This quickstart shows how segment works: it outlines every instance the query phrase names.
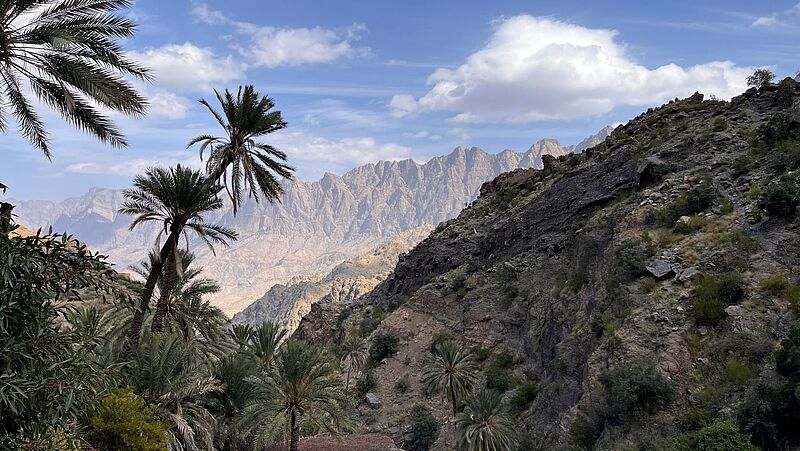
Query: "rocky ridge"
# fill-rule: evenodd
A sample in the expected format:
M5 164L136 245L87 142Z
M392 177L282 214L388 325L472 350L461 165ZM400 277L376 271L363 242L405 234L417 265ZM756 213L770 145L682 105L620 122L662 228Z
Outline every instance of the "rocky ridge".
M799 254L796 169L800 168L800 85L788 78L779 84L750 90L729 102L706 100L699 94L652 109L618 128L603 142L577 156L543 157L543 170L516 169L482 185L479 198L454 219L439 225L431 236L401 258L391 275L365 296L347 304L317 303L303 320L294 336L317 342L337 342L365 319L376 318L381 322L372 335L390 333L399 337L399 352L375 365L376 395L383 403L379 410L362 406L362 431L382 430L401 443L408 432L407 414L413 404L425 404L446 425L450 408L445 399L424 397L420 370L430 359L430 345L436 334L447 333L482 358L481 385L498 386L497 373L506 374L505 399L514 405L522 449L674 449L712 424L735 424L760 445L774 439L762 427L780 407L768 407L765 395L784 380L776 371L774 352L788 335L800 302L800 289L796 288ZM641 401L637 384L661 384L663 397ZM453 449L452 427L445 426L434 450ZM410 389L401 393L395 387L401 378ZM499 370L492 367L496 361L512 362Z

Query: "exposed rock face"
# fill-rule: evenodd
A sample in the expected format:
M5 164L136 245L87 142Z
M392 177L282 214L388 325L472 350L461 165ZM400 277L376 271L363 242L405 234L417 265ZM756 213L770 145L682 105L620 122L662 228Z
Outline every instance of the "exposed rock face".
M292 181L284 184L284 192L279 203L269 204L246 201L235 219L229 207L209 219L238 230L240 238L229 248L219 248L215 258L200 244L194 247L206 275L218 281L223 290L210 299L229 314L239 311L274 285L298 276L325 274L342 261L368 252L396 234L427 224L436 224L456 216L465 205L476 197L481 184L504 172L520 167L541 167L542 155L563 155L577 147L565 148L553 140L542 140L523 153L507 150L497 154L489 154L478 148L457 148L448 155L434 158L423 164L410 160L381 162L358 167L341 176L327 173L317 182ZM82 197L59 202L37 201L14 201L19 221L35 228L52 225L56 231L66 231L80 237L92 248L107 254L120 271L142 260L153 245L157 225L129 231L130 218L116 213L123 200L120 190L94 188Z
M400 338L399 352L374 369L377 383L374 393L384 404L377 412L361 406L366 419L362 431L381 430L399 441L409 424L404 420L414 403L428 405L437 418L448 419L450 406L439 397L427 398L417 389L400 395L392 386L404 374L412 387L421 386L421 369L430 359L429 348L436 332L447 331L468 348L476 346L513 355L512 371L517 380L537 382L539 391L515 416L527 450L573 449L576 440L586 449L674 449L668 440L683 432L690 410L709 415L707 421L747 419L737 413L751 385L782 380L776 373L773 350L796 319L786 298L763 289L762 281L776 274L793 274L800 260L800 216L763 215L752 187L765 186L800 165L753 146L753 133L790 108L770 89L750 90L730 102L704 101L701 94L651 110L617 129L607 140L577 156L563 157L543 171L520 169L502 175L482 187L480 197L455 219L439 225L429 238L401 258L392 274L367 295L347 305L319 302L303 320L294 336L329 345L365 318L382 319L374 334L392 332ZM607 420L602 375L643 359L654 361L654 375L674 389L674 399L654 413L634 412L636 420L621 424ZM687 278L740 276L745 295L724 308L716 322L708 321L706 309L696 307L692 283L675 275L686 273ZM697 228L676 232L675 222L662 219L691 192L712 185L710 201L691 213ZM655 259L664 262L672 271L660 282L647 277L646 265ZM744 382L730 382L729 366L742 361L750 368ZM452 428L443 428L434 450L454 449ZM781 87L797 99L800 89L791 79ZM641 161L650 161L650 171L641 172ZM635 275L622 269L635 266Z
M372 251L339 264L325 277L305 276L295 277L285 284L276 284L263 296L235 315L231 322L257 325L267 320L275 322L286 328L290 333L294 331L302 318L309 312L313 305L324 298L335 304L351 302L360 296L370 291L389 274L396 264L399 256L413 247L429 235L434 228L430 226L422 226L406 232L402 232Z

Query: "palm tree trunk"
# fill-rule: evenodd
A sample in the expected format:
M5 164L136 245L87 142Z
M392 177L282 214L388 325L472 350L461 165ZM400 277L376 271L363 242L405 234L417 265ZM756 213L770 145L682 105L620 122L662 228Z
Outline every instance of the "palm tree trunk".
M156 308L151 327L151 332L155 333L159 333L163 331L164 322L168 310L170 298L176 282L176 259L174 249L168 253L165 265L164 277L161 288L160 295Z
M349 382L351 373L352 365L348 365L348 367L346 379L346 385L345 390L348 390L349 388Z
M449 388L450 392L450 396L452 401L453 416L455 417L457 414L457 404L454 387L451 384Z
M129 333L130 342L138 344L141 337L141 331L145 314L149 307L149 303L163 268L163 263L171 251L173 242L176 238L170 234L160 251L158 261L153 263L141 295L139 307L134 313L134 315Z
M290 426L291 430L290 437L290 446L289 451L299 451L299 426L296 419L296 414L293 409L291 412Z

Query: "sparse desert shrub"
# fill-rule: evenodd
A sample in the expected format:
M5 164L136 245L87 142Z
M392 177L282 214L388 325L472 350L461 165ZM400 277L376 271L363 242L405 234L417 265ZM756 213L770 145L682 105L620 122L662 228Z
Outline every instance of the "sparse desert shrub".
M373 391L377 386L377 379L372 369L369 369L364 372L358 377L355 385L357 393L363 398L367 393Z
M756 161L754 157L748 154L742 154L737 157L734 161L732 167L735 175L740 175L748 172L756 165Z
M708 219L703 216L696 215L691 217L687 220L679 221L675 221L674 232L686 235L688 235L705 227L708 223Z
M491 355L491 350L481 346L475 346L471 348L471 352L476 362L482 363L489 359Z
M788 378L800 378L800 324L793 328L788 337L782 340L780 348L776 351L775 356L776 367L780 374Z
M528 380L519 387L511 399L511 404L520 410L524 410L536 397L538 393L538 385L536 381Z
M778 450L789 449L800 442L800 431L797 427L797 419L800 414L800 404L795 394L795 385L783 382L768 382L760 381L748 392L737 413L737 418L742 431L752 437L752 442L764 450Z
M404 394L408 392L410 388L410 379L407 373L401 376L395 383L395 390L399 393Z
M771 84L775 77L775 74L771 70L767 69L756 69L751 75L747 77L746 81L748 87L762 88Z
M386 332L382 333L379 333L374 336L369 349L369 353L370 361L374 364L378 364L384 359L393 356L398 352L399 342L397 335L392 332Z
M593 449L595 444L603 431L603 424L602 420L598 419L593 415L587 416L579 413L571 425L569 431L569 442L580 449L587 450Z
M661 374L652 361L648 360L638 360L619 365L602 373L599 379L602 386L605 398L605 406L604 411L606 419L612 423L624 420L636 412L652 413L671 404L674 396L674 390L668 379Z
M641 275L645 270L646 262L653 254L640 239L626 239L620 243L615 252L617 263L625 274L635 277Z
M725 314L724 310L725 306L719 296L719 285L713 277L709 276L705 276L695 282L695 286L692 295L692 301L693 313L697 322L708 324L715 324L721 320Z
M775 296L780 295L790 286L788 280L785 275L781 274L776 274L769 276L762 281L760 285L761 290L767 293Z
M784 176L778 180L769 184L763 192L759 201L759 206L772 216L785 217L793 216L798 206L798 194L800 194L795 177L790 177Z
M725 365L726 377L729 382L735 385L740 385L747 381L753 375L749 363L738 358L734 357L728 360Z
M749 437L741 432L735 423L728 421L718 421L710 425L701 429L692 435L690 439L690 445L692 450L697 451L757 451L757 448L750 442Z
M643 294L648 294L652 292L658 285L657 281L651 277L647 277L642 280L639 287L639 291Z
M514 377L512 369L513 365L513 356L509 353L503 352L495 355L485 372L486 380L486 388L504 392L512 388L516 383L516 378Z
M96 414L90 420L89 440L93 447L104 450L115 451L162 451L166 449L169 442L167 432L169 428L169 424L154 415L155 406L147 404L142 398L135 395L131 389L117 389L99 401Z
M410 428L405 440L405 448L411 451L428 451L436 441L439 435L440 429L439 422L435 419L430 410L424 406L418 404L413 407L409 413L408 419L410 423Z
M725 118L720 116L715 119L712 128L712 130L716 132L720 132L726 130L728 125L727 122Z
M718 295L721 301L728 305L737 303L743 299L745 295L745 286L744 281L740 273L736 272L730 272L719 275L718 279Z
M385 316L384 312L380 309L374 309L366 316L359 321L359 328L361 337L366 337L370 335L381 323Z

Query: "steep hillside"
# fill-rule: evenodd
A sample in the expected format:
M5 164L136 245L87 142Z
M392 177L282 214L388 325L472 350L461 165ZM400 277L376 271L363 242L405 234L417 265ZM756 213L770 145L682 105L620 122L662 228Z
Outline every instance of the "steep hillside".
M481 383L505 392L522 436L521 449L694 449L698 440L738 427L764 449L786 449L799 441L792 421L800 412L794 389L797 379L796 344L777 345L788 336L800 304L797 267L800 260L797 208L800 159L800 86L789 78L778 85L749 91L729 102L704 100L701 94L651 110L617 129L602 143L577 156L544 159L544 170L517 169L483 185L480 197L455 219L439 225L429 238L401 258L392 275L364 297L348 305L318 303L303 321L295 335L320 342L337 341L356 326L381 322L371 337L390 332L400 338L397 354L375 364L376 394L382 408L361 407L364 431L383 430L401 442L408 432L408 413L416 402L430 407L444 424L450 416L447 401L425 396L420 371L430 360L430 345L436 334L450 334L482 361ZM452 449L452 425L444 426L434 449Z
M240 239L228 249L220 249L214 259L202 244L196 247L199 264L204 267L206 275L217 280L224 289L211 300L229 314L237 312L262 295L275 283L284 283L293 277L325 274L342 261L368 252L396 234L427 224L435 224L453 217L469 202L476 197L481 184L504 172L520 167L540 167L542 154L559 155L579 151L596 137L589 137L584 143L566 148L553 140L542 140L523 153L507 150L497 154L489 154L478 148L457 148L447 156L436 157L423 164L410 160L381 162L358 167L341 176L328 173L321 180L309 183L297 180L285 184L281 202L274 204L246 202L235 219L230 208L222 210L214 220L239 231ZM108 255L121 271L144 258L153 244L156 229L145 227L129 232L130 218L116 213L122 201L121 191L95 188L84 196L59 202L33 201L13 201L19 221L35 228L53 225L54 229L79 236L91 247ZM608 131L602 131L596 136L603 137Z
M341 263L325 276L297 276L285 284L277 284L271 287L268 292L233 317L232 324L242 324L259 325L267 320L275 322L286 328L291 333L296 329L301 320L310 310L311 306L324 298L328 298L335 303L348 303L370 291L389 274L396 264L399 256L406 252L428 236L433 226L421 226L406 232L400 233L372 251Z

